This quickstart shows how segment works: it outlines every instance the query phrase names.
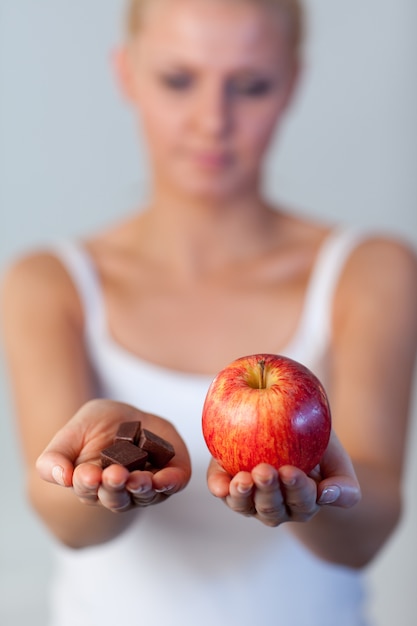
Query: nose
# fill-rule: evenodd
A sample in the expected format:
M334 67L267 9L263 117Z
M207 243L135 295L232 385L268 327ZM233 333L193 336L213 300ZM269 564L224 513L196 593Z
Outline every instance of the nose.
M213 138L223 138L230 134L233 127L233 104L225 86L221 84L207 84L201 91L195 103L194 112L194 121L200 132L205 136Z

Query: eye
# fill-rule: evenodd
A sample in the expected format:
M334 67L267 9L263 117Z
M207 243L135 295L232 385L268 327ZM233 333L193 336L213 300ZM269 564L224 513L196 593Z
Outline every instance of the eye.
M169 89L177 91L187 90L191 86L192 78L188 74L180 73L173 73L171 74L165 74L160 77L162 84Z
M261 97L268 94L272 90L273 86L272 80L261 78L259 79L254 79L234 80L230 85L230 90L232 94L249 97Z

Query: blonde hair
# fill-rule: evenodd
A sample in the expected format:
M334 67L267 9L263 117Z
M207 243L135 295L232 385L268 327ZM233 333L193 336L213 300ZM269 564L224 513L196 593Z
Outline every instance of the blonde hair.
M270 5L280 10L287 21L291 42L295 51L299 51L303 42L304 34L304 11L300 0L242 0L248 2L257 2L261 4ZM144 7L147 3L152 2L152 0L128 0L126 19L126 31L129 36L135 36L140 28L142 14Z

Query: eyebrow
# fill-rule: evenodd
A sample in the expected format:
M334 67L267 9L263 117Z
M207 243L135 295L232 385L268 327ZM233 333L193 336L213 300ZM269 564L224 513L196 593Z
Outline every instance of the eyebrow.
M154 60L152 64L152 68L160 72L185 72L198 73L206 71L205 67L195 63L194 61L190 61L170 59L164 60ZM276 64L269 68L265 68L264 64L258 66L250 64L251 65L246 65L226 67L218 67L214 69L220 69L227 74L231 74L238 75L242 77L250 77L254 76L272 79L274 74L280 69ZM210 67L207 71L210 71L214 68Z

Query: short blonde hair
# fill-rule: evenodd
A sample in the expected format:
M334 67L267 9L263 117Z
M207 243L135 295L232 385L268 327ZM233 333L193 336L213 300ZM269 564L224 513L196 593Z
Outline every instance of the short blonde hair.
M302 0L241 0L248 2L257 2L261 4L274 6L279 9L288 21L289 30L291 42L294 47L294 50L298 52L302 44L304 36L304 12L301 4ZM152 0L128 0L126 19L126 31L129 36L136 35L140 27L143 8L147 2L152 2Z

